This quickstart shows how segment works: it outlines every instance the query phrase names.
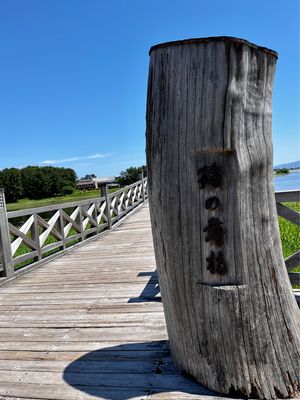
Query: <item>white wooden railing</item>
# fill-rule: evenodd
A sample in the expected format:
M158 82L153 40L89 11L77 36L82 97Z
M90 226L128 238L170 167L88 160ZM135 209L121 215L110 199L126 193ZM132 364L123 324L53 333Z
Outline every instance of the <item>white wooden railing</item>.
M114 225L147 199L147 178L143 178L135 183L112 193L108 194L106 186L102 187L101 197L97 198L54 205L8 212L6 210L4 192L0 191L0 272L4 278L15 276L17 268L24 266L28 269L27 265L36 266L69 251L83 242L101 233L105 230L112 229Z
M24 264L24 269L36 266L71 250L82 243L113 227L118 222L144 201L148 198L147 185L147 177L116 192L108 194L106 186L102 188L101 197L86 200L10 212L6 212L4 193L0 191L0 273L3 278L11 277L19 273L15 271ZM300 202L300 190L294 190L275 193L278 214L294 224L300 226L300 214L283 204L287 202ZM285 260L292 285L300 285L300 272L290 272L295 267L300 266L300 249Z
M289 191L276 192L275 194L277 210L278 215L284 218L295 225L300 226L300 214L297 212L289 208L281 203L292 202L300 202L300 190L293 190ZM294 254L285 259L285 263L288 271L289 271L289 275L292 285L300 285L300 272L291 272L293 268L300 266L300 248Z

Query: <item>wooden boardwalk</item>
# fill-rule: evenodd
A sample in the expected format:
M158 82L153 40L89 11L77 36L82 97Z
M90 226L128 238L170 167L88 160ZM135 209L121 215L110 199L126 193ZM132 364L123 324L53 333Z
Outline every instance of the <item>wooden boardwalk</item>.
M148 208L145 204L114 230L64 256L32 271L0 287L0 399L14 398L27 399L109 399L113 400L140 399L180 400L185 399L216 399L220 397L179 373L172 365L168 347L167 336L162 306L157 283Z

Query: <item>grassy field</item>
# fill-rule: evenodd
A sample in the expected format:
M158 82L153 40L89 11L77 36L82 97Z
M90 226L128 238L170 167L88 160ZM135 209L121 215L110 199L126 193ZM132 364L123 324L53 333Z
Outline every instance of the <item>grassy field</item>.
M82 200L99 197L100 195L100 189L93 190L85 191L76 190L70 195L59 196L48 198L38 200L22 199L17 202L13 203L7 203L7 211L15 211L21 209L33 208L64 203L69 202ZM113 192L120 188L113 188L108 191Z
M279 217L279 223L280 233L282 244L284 258L286 258L294 253L299 250L300 244L300 228L281 217ZM300 202L292 202L290 203L285 203L286 206L295 210L296 211L300 212ZM300 272L300 266L294 269L294 271Z

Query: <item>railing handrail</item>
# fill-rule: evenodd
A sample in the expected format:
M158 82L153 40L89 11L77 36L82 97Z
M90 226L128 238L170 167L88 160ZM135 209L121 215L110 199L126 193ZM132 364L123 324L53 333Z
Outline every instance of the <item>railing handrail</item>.
M119 194L124 192L125 190L129 190L134 187L141 183L142 181L143 180L138 180L138 181L134 183L124 187L125 188L122 188L114 192L108 194L109 197L111 198L115 196L115 195L119 195ZM144 178L144 180L146 179L148 178Z
M300 226L300 213L288 207L281 203L292 202L300 202L300 190L296 189L297 190L282 191L276 192L275 195L277 211L277 214L291 223ZM300 266L300 252L299 248L296 252L285 259L285 264L287 269L289 273L290 280L293 285L300 285L300 272L291 272L294 268Z
M299 202L300 200L300 189L295 189L297 190L279 191L275 192L275 196L276 202Z
M72 207L82 205L86 205L91 203L92 202L100 202L106 199L103 197L95 197L93 198L92 198L70 202L60 203L47 206L43 206L32 208L16 210L17 211L9 211L7 212L7 216L9 219L13 218L20 217L36 213L41 213L53 211Z
M94 197L86 199L69 202L59 203L51 205L46 206L42 206L11 211L6 212L9 219L13 218L20 217L36 213L40 213L47 212L73 207L79 205L86 205L92 202L98 201L99 203L105 199L104 197ZM136 186L141 183L141 179L132 184L113 192L108 194L109 198L112 198L122 193L127 190ZM148 178L143 178L144 182Z

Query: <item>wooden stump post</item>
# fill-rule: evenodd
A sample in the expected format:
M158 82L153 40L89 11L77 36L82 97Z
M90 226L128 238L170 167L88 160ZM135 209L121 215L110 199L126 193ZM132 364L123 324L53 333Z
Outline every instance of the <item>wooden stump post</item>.
M155 46L150 51L150 60L147 107L147 154L150 209L157 266L172 355L175 364L210 389L226 394L268 399L294 397L300 390L300 323L299 312L284 263L278 226L273 184L271 124L273 78L277 56L275 52L236 38L218 37L167 43Z

